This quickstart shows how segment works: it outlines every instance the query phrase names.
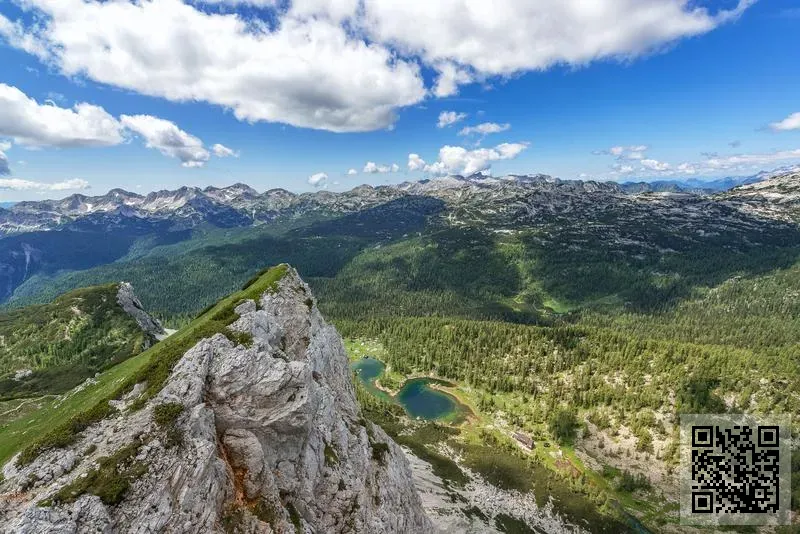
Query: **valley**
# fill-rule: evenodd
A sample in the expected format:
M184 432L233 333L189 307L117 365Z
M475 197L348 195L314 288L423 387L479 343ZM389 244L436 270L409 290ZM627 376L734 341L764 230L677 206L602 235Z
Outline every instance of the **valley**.
M290 262L310 284L320 308L345 339L361 409L411 454L416 482L426 485L430 502L490 499L496 506L467 513L473 505L449 508L453 522L505 532L552 531L555 525L577 525L591 532L641 531L676 532L677 417L681 413L737 411L794 413L794 432L800 430L800 295L800 233L792 188L800 176L791 173L721 193L627 193L614 184L557 181L544 177L450 178L397 186L365 187L342 194L284 195L285 204L262 220L221 224L193 204L191 215L165 208L157 216L129 217L118 209L82 215L76 207L63 227L11 233L0 239L6 258L0 266L10 282L5 308L9 314L26 305L42 306L68 290L99 284L131 282L145 310L178 333L103 373L96 384L63 399L48 396L21 407L19 420L1 422L0 432L14 437L0 451L0 462L38 435L56 421L77 415L77 406L101 406L144 377L164 374L148 353L167 353L166 366L199 338L226 326L208 319L208 307L230 299L262 266ZM60 255L73 239L94 239L94 230L68 230L93 219L107 231L131 237L124 250L77 263ZM225 198L241 198L242 213L264 198L237 186ZM515 503L530 498L537 503L530 518ZM36 264L20 279L19 260L27 257ZM184 191L168 197L182 206ZM38 394L64 394L44 388Z

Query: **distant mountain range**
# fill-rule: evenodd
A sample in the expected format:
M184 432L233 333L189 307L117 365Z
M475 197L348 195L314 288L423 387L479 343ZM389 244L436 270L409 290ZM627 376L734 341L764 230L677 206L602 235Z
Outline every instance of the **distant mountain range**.
M297 250L297 240L339 236L378 244L415 235L430 228L478 228L489 234L509 234L524 231L534 232L540 242L559 246L570 241L603 243L606 251L620 249L620 254L636 256L660 251L703 247L709 236L728 236L736 241L761 242L768 239L794 240L800 218L800 172L792 172L718 192L688 192L677 187L663 192L611 182L563 180L544 175L456 176L374 187L365 184L343 193L324 191L296 194L279 188L260 193L243 183L221 188L184 187L141 195L117 189L101 196L72 195L64 199L17 203L9 209L0 209L0 304L10 298L24 282L35 287L38 278L84 270L143 255L157 248L186 242L199 247L198 235L209 229L226 229L244 239L270 232L294 232L281 241L286 253ZM249 254L265 245L242 249Z
M790 173L799 170L800 166L786 166L769 171L764 171L751 176L739 176L714 179L701 179L697 178L648 181L629 181L621 184L622 189L630 193L653 192L689 192L699 194L712 194L729 190L735 187L759 182L778 175Z
M411 195L436 197L446 201L489 193L491 200L545 190L565 192L603 192L613 195L669 192L706 195L728 190L736 186L759 182L774 175L775 171L748 177L727 178L709 181L695 179L624 183L569 180L563 180L540 174L493 177L480 174L469 176L451 176L377 187L363 185L342 193L324 191L296 194L283 189L273 189L260 193L248 185L239 183L226 187L182 187L176 190L163 190L142 195L116 188L101 196L75 194L60 200L24 201L0 208L0 235L63 228L90 228L138 225L143 226L167 224L172 230L190 228L204 222L219 227L241 227L268 222L283 216L298 216L310 213L329 215L353 213L393 200Z

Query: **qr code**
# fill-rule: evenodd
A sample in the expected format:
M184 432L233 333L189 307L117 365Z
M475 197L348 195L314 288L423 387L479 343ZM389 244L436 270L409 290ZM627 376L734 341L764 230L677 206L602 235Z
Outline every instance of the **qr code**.
M790 427L786 418L759 418L741 415L702 415L681 415L681 522L696 524L737 525L787 524L789 520L790 479Z

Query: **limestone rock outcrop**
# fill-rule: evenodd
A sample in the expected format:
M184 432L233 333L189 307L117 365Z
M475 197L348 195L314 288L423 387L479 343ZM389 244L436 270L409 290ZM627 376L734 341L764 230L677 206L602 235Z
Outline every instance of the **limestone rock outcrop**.
M166 335L166 332L158 320L154 318L145 311L141 303L134 293L132 285L127 282L120 282L116 300L125 312L135 319L140 328L151 337L155 339L160 339Z
M420 504L405 454L383 431L360 416L343 343L335 328L325 322L307 285L290 267L273 292L265 291L258 299L242 302L234 309L239 317L229 328L245 334L234 338L248 340L240 345L221 333L200 341L179 360L162 390L139 410L128 409L89 427L72 447L46 452L26 467L6 464L0 490L0 531L19 533L83 532L174 533L236 532L251 533L428 533L433 529ZM59 490L92 475L105 458L114 456L126 463L118 470L130 485L118 501L86 492L69 502L53 499ZM177 414L169 426L154 420L154 412L167 405Z

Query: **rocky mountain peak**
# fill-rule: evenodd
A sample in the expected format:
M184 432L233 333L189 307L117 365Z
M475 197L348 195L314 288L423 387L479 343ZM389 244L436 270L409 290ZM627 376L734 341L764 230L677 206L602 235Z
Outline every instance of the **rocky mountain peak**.
M121 282L119 286L117 294L117 302L127 314L134 318L141 329L154 339L159 339L165 336L166 332L160 322L148 314L135 294L133 290L133 286L127 282Z
M139 409L130 407L147 385L142 383L114 404L119 412L85 429L75 443L43 453L31 463L21 467L12 460L5 467L0 493L15 494L14 499L0 499L0 521L9 532L354 532L420 533L432 531L413 484L405 454L384 432L361 417L342 340L334 328L325 322L309 289L294 269L285 265L285 275L255 298L240 300L232 312L238 317L229 327L230 336L219 333L200 340L177 361L162 389Z

